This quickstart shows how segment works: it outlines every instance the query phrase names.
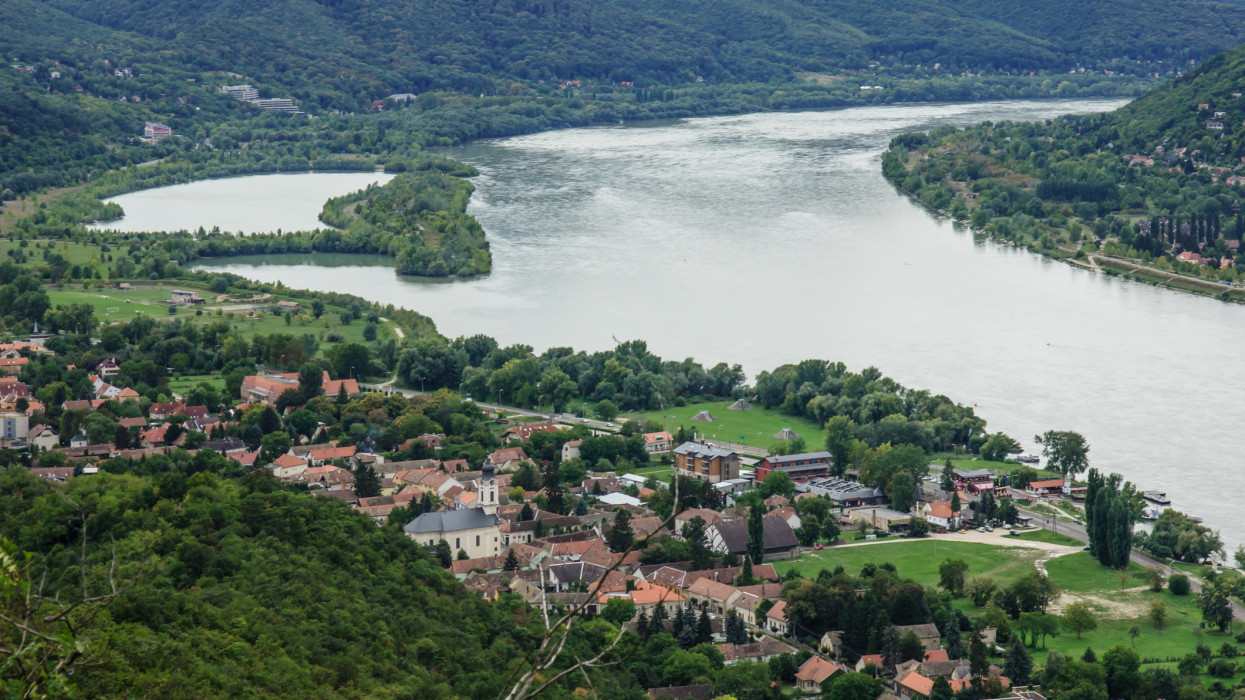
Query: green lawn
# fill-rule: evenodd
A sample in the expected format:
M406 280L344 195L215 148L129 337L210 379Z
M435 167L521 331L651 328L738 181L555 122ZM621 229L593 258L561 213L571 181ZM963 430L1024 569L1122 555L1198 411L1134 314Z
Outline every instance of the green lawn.
M179 394L184 394L201 383L205 382L212 386L219 391L225 389L225 382L222 376L214 374L209 375L186 375L177 377L169 381L169 390Z
M42 255L49 242L53 251L65 258L72 265L79 265L90 264L92 260L102 261L103 255L99 246L65 241L29 241L24 249L28 259L28 264L39 264L44 262ZM19 249L21 243L17 241L0 240L0 256L4 259L11 259L8 255L9 251ZM102 275L107 269L108 263L100 262ZM117 252L114 246L113 253Z
M1010 474L1023 467L1030 466L1012 462L1004 462L974 459L954 459L950 460L954 468L967 470L988 469L996 475ZM938 472L946 459L936 459L930 463L933 470ZM1040 477L1057 478L1057 473L1039 469L1037 471Z
M651 466L632 469L627 473L633 473L647 478L651 476L659 481L670 483L674 472L674 467L666 465Z
M1015 547L1002 547L979 543L949 542L930 539L923 539L850 547L832 547L819 551L807 551L799 559L773 562L779 575L796 568L805 577L814 578L822 567L831 570L840 565L850 574L857 575L865 564L891 562L902 577L911 579L927 587L937 587L939 580L938 566L947 558L960 559L968 564L967 577L987 575L1004 582L1015 580L1033 570L1033 563L1041 554L1040 550Z
M1054 533L1048 530L1041 529L1020 532L1017 536L1017 539L1032 541L1046 542L1052 544L1072 546L1080 546L1084 544L1080 541L1065 535Z
M54 306L60 304L89 303L95 308L97 317L103 323L128 320L140 315L146 315L161 318L167 317L171 289L188 289L206 297L211 294L204 289L177 284L146 285L127 291L119 291L113 286L85 288L79 283L74 285L66 284L63 289L52 288L48 291L49 299ZM179 313L194 313L183 307L179 309Z
M775 441L773 435L788 427L805 440L807 450L812 451L824 450L823 430L813 421L803 418L788 416L777 411L756 407L747 411L736 411L726 410L733 401L722 401L667 408L664 414L660 411L628 414L623 418L636 418L654 421L672 431L681 425L688 429L694 429L708 439L740 443L765 448ZM693 422L689 419L703 410L708 411L716 420L710 423Z

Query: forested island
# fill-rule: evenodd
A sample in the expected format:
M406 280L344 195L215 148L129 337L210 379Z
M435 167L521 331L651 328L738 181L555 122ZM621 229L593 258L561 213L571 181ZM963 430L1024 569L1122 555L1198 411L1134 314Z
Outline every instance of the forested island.
M992 235L1071 262L1164 285L1233 300L1245 299L1237 266L1245 260L1240 246L1245 229L1240 200L1245 182L1244 98L1245 49L1237 47L1206 61L1195 70L1109 114L1061 118L1042 123L989 123L961 130L951 128L897 137L882 160L886 177L923 202Z

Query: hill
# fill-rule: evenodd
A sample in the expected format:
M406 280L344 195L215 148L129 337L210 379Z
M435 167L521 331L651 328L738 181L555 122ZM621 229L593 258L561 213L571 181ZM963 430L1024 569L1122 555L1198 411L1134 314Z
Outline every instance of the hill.
M993 234L1075 262L1228 299L1245 297L1236 284L1245 226L1240 204L1245 178L1245 46L1239 46L1207 60L1195 70L1109 114L1063 118L1039 124L989 123L965 130L941 129L927 135L901 135L884 157L885 173L900 187L930 204Z
M47 0L46 5L96 25L134 33L178 50L184 65L200 70L231 70L325 106L358 106L363 96L446 88L490 92L502 90L508 81L591 79L669 84L694 81L698 76L709 82L789 80L796 72L864 68L870 63L941 64L950 71L1065 69L1089 62L1119 59L1139 61L1199 59L1245 39L1245 7L1196 0L1053 1L1030 6L999 0L845 0L728 0L709 7L694 0L586 0L425 0L421 2L338 0L283 0L271 3L122 0L104 5L86 0Z

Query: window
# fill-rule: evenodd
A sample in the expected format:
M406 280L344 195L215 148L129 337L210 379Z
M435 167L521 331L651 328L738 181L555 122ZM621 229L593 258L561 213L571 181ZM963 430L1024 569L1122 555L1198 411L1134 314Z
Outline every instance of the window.
M480 536L478 534L476 537L476 544L475 542L476 547L479 547L481 542L480 540Z
M461 542L460 538L456 538L455 548L457 549L461 549Z

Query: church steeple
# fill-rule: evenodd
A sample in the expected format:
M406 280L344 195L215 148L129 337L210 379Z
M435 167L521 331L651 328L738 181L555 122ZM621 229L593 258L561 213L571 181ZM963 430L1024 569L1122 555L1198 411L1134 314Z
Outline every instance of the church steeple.
M496 477L492 465L486 463L482 468L479 490L479 500L481 509L486 513L490 515L495 515L498 507L498 486Z

